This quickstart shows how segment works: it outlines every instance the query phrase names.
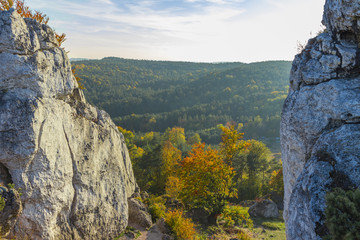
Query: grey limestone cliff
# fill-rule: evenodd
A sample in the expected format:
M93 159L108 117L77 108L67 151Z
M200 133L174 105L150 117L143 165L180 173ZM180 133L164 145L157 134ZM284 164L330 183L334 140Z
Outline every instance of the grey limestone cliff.
M128 212L127 198L131 196L135 188L135 182L127 149L123 137L119 132L107 113L87 104L83 95L71 71L70 63L64 50L58 46L52 29L31 19L23 19L13 10L0 12L0 179L2 183L13 182L17 188L22 188L22 198L23 210L9 236L15 236L20 239L113 239L127 226Z
M281 123L281 141L284 175L285 190L284 211L288 239L320 239L328 233L324 223L325 196L327 192L336 187L347 189L360 186L360 49L360 0L327 0L324 7L323 23L326 27L325 31L309 41L305 48L300 54L296 56L291 70L289 94L284 104Z

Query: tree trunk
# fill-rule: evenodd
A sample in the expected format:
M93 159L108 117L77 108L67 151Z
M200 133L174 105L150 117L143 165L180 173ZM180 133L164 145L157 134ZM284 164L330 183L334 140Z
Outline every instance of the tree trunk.
M210 225L216 225L217 223L217 218L219 214L217 213L211 213L207 218L209 226Z

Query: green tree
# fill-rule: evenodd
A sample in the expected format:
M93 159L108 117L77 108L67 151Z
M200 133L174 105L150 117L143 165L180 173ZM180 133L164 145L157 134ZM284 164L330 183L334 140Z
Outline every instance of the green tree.
M249 144L247 148L237 154L235 158L234 165L235 170L239 173L237 175L236 182L237 188L239 192L239 200L250 200L260 196L266 193L268 189L268 184L270 176L272 169L271 163L272 155L271 151L267 148L265 144L259 141L255 140L248 140L247 143Z
M274 170L271 175L271 177L269 183L269 190L275 192L281 196L284 196L284 185L283 176L283 172L282 163L280 167L278 170Z
M325 211L326 219L326 225L330 232L330 234L326 239L337 240L341 240L360 239L360 189L346 191L340 188L336 188L331 192L327 193L326 198L326 207Z
M182 149L185 147L186 141L184 128L176 127L172 127L174 128L168 128L165 132L163 136L164 141L169 141L173 146L177 148Z
M134 133L119 126L118 125L118 130L122 133L125 139L125 142L129 152L130 158L132 161L133 165L143 156L144 152L145 151L141 148L136 146L134 142L135 135L134 134Z
M201 143L202 140L201 139L200 135L197 133L193 134L190 138L187 139L187 144L191 146L195 144Z

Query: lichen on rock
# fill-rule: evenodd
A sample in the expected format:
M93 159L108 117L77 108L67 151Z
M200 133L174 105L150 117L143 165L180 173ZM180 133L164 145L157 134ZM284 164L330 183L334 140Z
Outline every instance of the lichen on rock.
M71 65L64 50L59 47L51 28L30 19L23 19L14 9L0 12L0 164L2 171L9 175L1 178L12 182L23 190L22 200L24 209L10 235L22 239L113 239L127 226L128 216L127 200L133 193L136 185L129 156L123 136L119 132L107 113L88 104L71 71Z

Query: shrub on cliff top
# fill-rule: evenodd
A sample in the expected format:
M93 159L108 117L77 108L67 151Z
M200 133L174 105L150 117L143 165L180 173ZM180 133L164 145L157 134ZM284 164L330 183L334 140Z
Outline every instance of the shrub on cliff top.
M45 14L39 11L33 10L35 11L32 10L26 5L24 0L0 0L0 11L7 11L11 9L12 8L16 9L19 14L24 18L30 18L36 20L38 23L43 24L47 24L49 20L49 17ZM54 31L55 36L60 47L62 44L66 39L66 35L65 33L59 34L58 33ZM72 72L77 82L80 89L85 89L85 88L80 81L80 77L76 74L76 71L77 67L76 66L72 68Z
M47 24L49 20L49 19L46 15L39 11L34 11L32 10L26 5L24 0L0 0L0 10L2 11L6 11L13 7L14 8L15 8L20 15L24 18L29 18L33 19L42 24ZM55 35L60 47L65 40L66 35L64 33L62 34L61 35L55 32Z

